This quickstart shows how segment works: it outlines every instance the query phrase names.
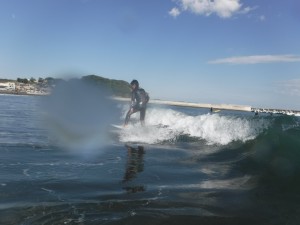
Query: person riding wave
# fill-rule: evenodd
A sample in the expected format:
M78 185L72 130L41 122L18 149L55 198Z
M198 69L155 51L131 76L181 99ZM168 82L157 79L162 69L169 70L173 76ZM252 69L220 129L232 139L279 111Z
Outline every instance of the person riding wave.
M130 83L132 91L131 92L131 103L130 108L126 115L124 125L125 127L128 123L131 115L139 111L140 113L140 119L141 125L144 125L145 121L144 123L145 118L146 110L147 103L149 102L149 94L143 89L139 87L139 82L136 80L132 80L132 82Z

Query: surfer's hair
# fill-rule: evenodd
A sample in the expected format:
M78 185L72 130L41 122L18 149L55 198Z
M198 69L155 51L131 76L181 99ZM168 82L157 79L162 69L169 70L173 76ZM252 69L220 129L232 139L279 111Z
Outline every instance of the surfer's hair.
M139 82L136 80L132 80L130 84L131 85L137 85L135 86L139 87Z

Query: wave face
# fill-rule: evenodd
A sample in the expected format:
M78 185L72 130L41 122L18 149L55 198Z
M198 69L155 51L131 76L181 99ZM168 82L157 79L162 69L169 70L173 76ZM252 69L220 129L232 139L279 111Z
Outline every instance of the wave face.
M300 185L300 122L299 117L287 116L280 115L274 118L268 118L271 122L269 127L265 132L260 134L256 139L242 146L239 150L247 153L249 155L240 164L242 168L250 173L259 174L258 179L261 185L268 188L268 193L272 190L282 194L285 190L289 190L290 193L298 192Z
M184 139L183 137L190 138L187 140L202 141L209 145L226 145L232 142L237 141L245 142L254 139L272 125L272 119L264 117L255 117L252 115L216 114L210 114L192 115L172 109L151 108L147 110L146 127L141 127L138 122L138 115L133 116L134 122L121 132L120 139L123 142L141 142L149 144L154 144L166 142L176 142Z

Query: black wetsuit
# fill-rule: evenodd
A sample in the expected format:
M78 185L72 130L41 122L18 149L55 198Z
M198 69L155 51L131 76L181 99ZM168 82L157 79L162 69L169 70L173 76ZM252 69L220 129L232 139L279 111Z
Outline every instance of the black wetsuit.
M128 112L127 113L125 120L125 125L128 124L130 117L132 114L137 112L140 111L140 120L143 124L145 118L146 108L147 102L149 101L149 97L147 93L143 90L145 89L138 88L138 89L132 91L131 96L131 106Z

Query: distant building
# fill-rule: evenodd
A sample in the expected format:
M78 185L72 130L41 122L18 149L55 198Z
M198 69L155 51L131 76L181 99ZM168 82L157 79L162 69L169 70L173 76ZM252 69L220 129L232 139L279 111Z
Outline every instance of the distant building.
M8 82L4 83L0 83L0 91L14 91L16 90L16 86L15 83L11 82Z

